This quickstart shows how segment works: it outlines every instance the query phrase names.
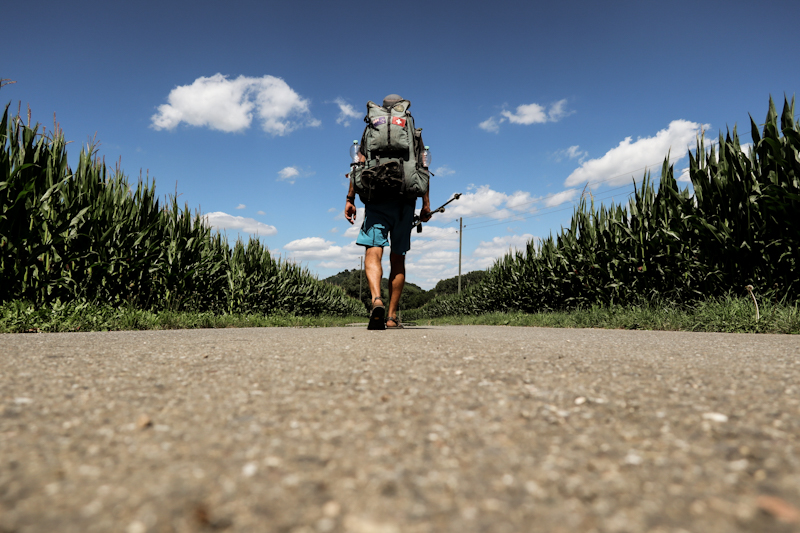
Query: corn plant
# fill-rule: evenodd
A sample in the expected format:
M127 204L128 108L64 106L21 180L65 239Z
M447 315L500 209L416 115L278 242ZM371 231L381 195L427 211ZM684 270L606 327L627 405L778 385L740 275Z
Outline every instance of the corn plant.
M212 231L201 214L179 206L176 196L162 202L156 195L154 181L140 178L134 189L119 167L111 170L96 156L96 145L91 144L82 150L75 171L68 166L65 137L57 126L49 135L38 125L26 125L19 115L11 116L7 105L0 126L0 197L0 301L26 300L35 304L76 301L94 301L151 310L237 312L352 315L363 314L363 306L340 289L317 280L311 273L295 264L274 260L265 246L254 238L230 247L225 237Z
M738 293L750 284L768 297L796 301L800 290L800 226L793 221L800 206L800 130L794 119L794 101L785 101L779 121L772 98L762 132L751 118L753 150L743 151L736 128L719 137L718 148L712 145L707 150L702 136L690 158L689 174L694 190L680 189L666 157L657 188L648 172L639 187L634 183L634 195L628 205L595 206L582 199L574 212L570 226L536 244L529 242L525 251L507 255L496 262L483 281L459 295L435 299L419 310L405 315L409 318L467 314L509 310L538 311L542 310L583 308L596 304L634 303L643 299L687 303Z

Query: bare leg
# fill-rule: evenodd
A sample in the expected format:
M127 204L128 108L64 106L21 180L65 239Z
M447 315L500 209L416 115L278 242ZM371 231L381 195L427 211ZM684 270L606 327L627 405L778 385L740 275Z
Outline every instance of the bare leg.
M381 292L380 285L383 271L381 261L382 259L383 247L366 247L365 256L365 271L373 302L376 297L381 297Z
M389 301L388 317L396 317L399 306L400 299L403 291L405 280L405 256L393 253L390 253L390 263L391 267L389 281Z

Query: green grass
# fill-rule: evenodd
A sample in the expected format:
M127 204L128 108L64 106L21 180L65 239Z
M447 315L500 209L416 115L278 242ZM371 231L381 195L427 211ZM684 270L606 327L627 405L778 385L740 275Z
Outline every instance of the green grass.
M142 330L217 328L238 327L329 327L344 326L349 323L363 321L365 317L313 316L300 316L279 312L269 314L259 313L233 313L215 314L211 312L163 311L155 312L132 307L116 308L88 303L56 303L48 305L35 306L27 302L15 301L0 304L0 333L21 333Z
M800 330L800 309L796 306L765 301L760 303L760 319L756 322L754 306L749 299L728 297L703 302L690 306L647 304L624 306L595 306L585 309L557 312L523 313L504 313L500 312L416 320L417 325L495 325L576 328L633 329L677 331L799 334Z
M479 315L455 316L417 320L416 325L492 325L576 328L633 329L679 331L800 334L800 310L797 306L760 300L761 319L756 322L753 302L746 298L727 297L690 306L655 303L625 306L595 306L584 309L560 312L521 313L487 313ZM132 307L116 308L87 303L52 304L38 307L26 302L16 301L0 304L0 333L102 331L247 327L340 327L351 323L364 322L364 316L339 317L331 316L297 316L285 313L237 313L215 314L210 312L146 311Z

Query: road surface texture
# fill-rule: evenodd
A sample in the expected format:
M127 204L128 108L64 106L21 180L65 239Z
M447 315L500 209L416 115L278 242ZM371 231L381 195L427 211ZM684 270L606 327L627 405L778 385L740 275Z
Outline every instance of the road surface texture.
M357 328L297 329L244 329L0 335L0 532L153 532L236 531L301 533L510 532L800 532L800 336L457 326L380 332Z

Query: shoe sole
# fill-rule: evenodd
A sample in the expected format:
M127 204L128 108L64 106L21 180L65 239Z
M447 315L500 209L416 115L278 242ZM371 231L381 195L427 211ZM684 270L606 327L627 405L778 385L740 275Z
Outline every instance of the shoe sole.
M385 307L376 307L372 309L368 325L368 330L385 330L386 328L384 319L385 313Z

